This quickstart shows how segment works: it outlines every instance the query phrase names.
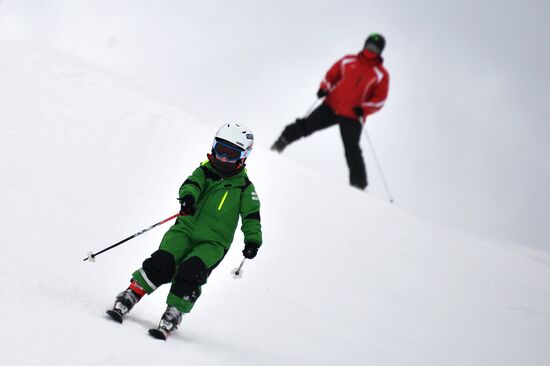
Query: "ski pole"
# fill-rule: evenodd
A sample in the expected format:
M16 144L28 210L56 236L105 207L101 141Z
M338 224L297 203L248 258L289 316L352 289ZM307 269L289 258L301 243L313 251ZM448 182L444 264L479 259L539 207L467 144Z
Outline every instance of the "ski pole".
M231 273L235 279L243 277L242 276L242 268L244 264L246 258L243 258L243 259L240 264L238 268L233 269Z
M365 125L364 127L365 135L369 146L376 164L378 169L388 197L390 203L394 203L394 199L392 195L384 175L380 164L376 154L372 143L370 139ZM364 121L362 117L360 117L360 121L364 126Z
M96 253L90 252L89 253L88 257L84 258L83 261L90 260L90 262L95 262L95 257L100 254L107 251L128 241L154 228L158 226L179 216L180 216L180 212L176 214L171 216L159 222L128 237L102 250Z
M309 108L306 113L304 117L305 118L309 117L309 116L317 105L319 100L321 99L317 98L316 98L314 102Z

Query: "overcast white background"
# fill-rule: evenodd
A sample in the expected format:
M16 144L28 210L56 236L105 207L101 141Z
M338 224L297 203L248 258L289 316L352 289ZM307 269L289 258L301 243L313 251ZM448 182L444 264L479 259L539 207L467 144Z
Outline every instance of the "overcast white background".
M385 64L391 75L390 94L385 109L367 119L367 129L399 207L471 233L550 250L549 200L550 172L549 154L550 50L548 17L550 9L549 1L211 1L5 1L0 1L0 40L25 39L49 45L111 69L206 122L217 125L224 121L239 121L252 127L259 145L269 146L287 124L304 113L315 99L316 90L327 69L344 54L359 52L367 35L375 30L386 36ZM347 184L347 171L338 130L333 128L292 145L284 153L302 164L327 174L331 180ZM363 140L370 181L369 194L385 197L375 165ZM328 205L339 198L328 191L322 198Z

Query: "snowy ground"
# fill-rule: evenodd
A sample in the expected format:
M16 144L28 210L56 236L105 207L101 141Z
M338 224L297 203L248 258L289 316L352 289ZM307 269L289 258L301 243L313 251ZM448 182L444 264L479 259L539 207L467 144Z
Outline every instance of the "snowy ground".
M257 258L245 264L243 279L234 281L228 273L241 261L242 235L238 232L232 250L211 277L193 313L185 317L180 330L165 343L148 337L146 330L156 324L164 308L165 287L141 301L122 326L106 319L104 312L116 294L126 286L131 272L156 248L167 224L98 257L95 264L81 261L89 250L97 251L179 211L176 199L178 186L205 157L217 127L203 124L181 111L156 99L129 82L101 68L30 43L0 42L0 210L2 246L0 261L0 321L5 327L0 343L0 352L4 365L128 365L180 363L199 365L544 365L550 361L550 256L511 245L484 242L415 217L375 197L324 179L286 158L257 145L249 160L249 174L261 198L265 245Z

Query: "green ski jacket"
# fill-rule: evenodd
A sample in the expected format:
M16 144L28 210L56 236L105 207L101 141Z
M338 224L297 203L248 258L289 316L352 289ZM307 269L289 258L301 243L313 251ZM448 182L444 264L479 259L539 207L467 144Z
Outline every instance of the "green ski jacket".
M242 219L241 229L244 234L244 242L261 246L262 240L260 217L260 201L253 185L248 178L245 168L231 177L222 177L213 167L209 161L205 161L187 178L180 188L179 193L180 199L188 194L192 195L196 202L197 208L194 216L178 217L177 223L183 226L193 242L215 242L229 249L234 237L240 215Z

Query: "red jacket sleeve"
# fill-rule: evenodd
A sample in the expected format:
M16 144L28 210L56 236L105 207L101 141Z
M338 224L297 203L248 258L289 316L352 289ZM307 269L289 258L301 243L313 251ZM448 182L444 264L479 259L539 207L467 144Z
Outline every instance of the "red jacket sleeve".
M320 88L321 89L329 91L336 85L342 76L341 73L341 64L344 59L345 58L343 58L338 61L330 68L325 77L321 83Z
M370 98L366 98L361 105L363 109L365 116L372 114L380 110L384 105L388 95L389 87L389 74L384 70L378 70L377 68L376 72L379 79L374 91L371 95Z

